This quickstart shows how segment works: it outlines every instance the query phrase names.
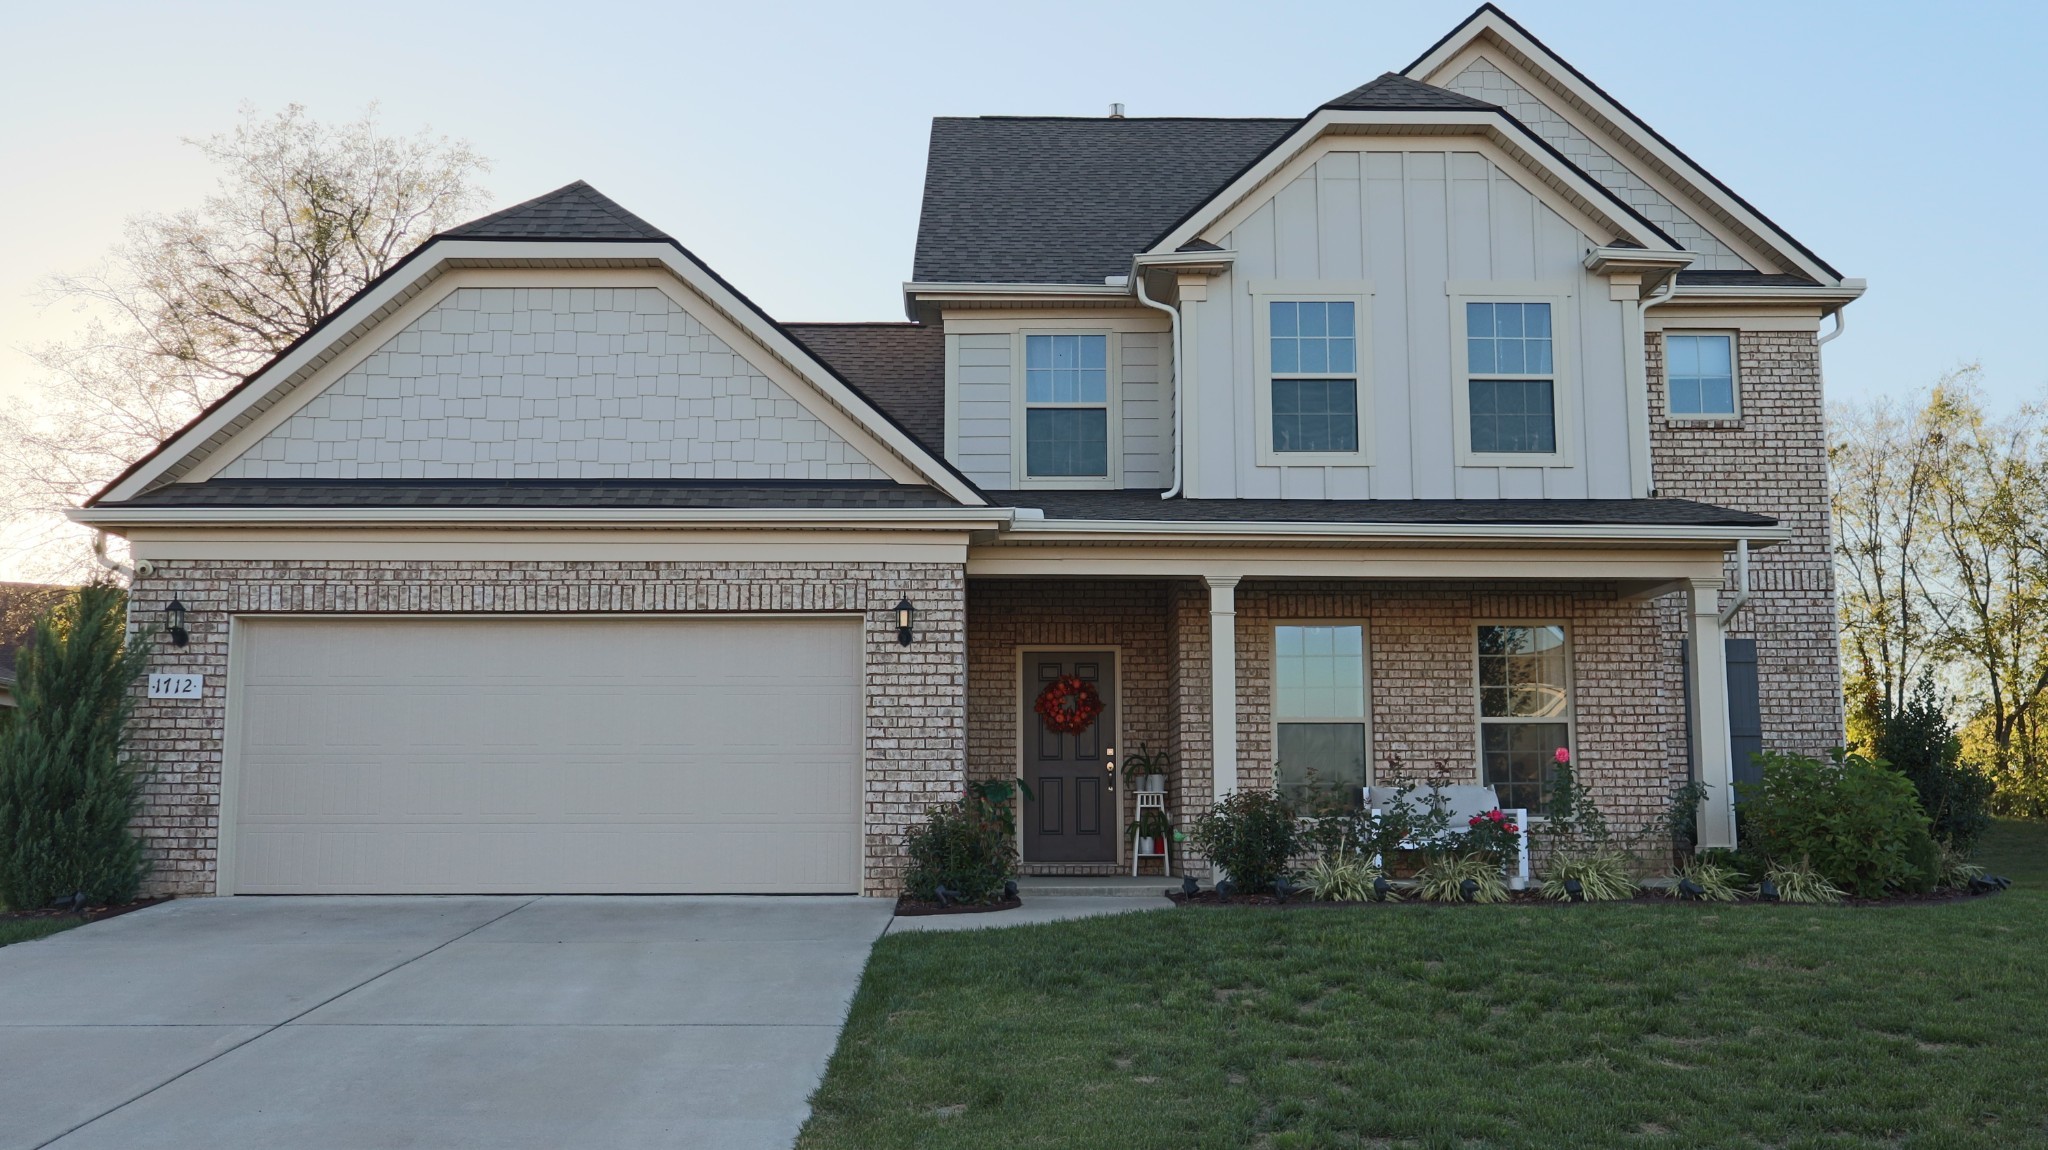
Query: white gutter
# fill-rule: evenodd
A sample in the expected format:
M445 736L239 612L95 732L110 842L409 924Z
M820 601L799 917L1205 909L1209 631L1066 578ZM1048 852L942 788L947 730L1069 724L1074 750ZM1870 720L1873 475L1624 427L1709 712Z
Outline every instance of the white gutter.
M1789 527L1708 527L1683 525L1529 524L1448 524L1148 521L1028 519L1020 516L1008 525L1012 536L1035 535L1193 537L1246 538L1410 539L1428 541L1463 540L1490 542L1509 540L1543 542L1556 540L1720 544L1750 540L1768 544L1791 539Z
M1167 313L1170 321L1171 357L1170 382L1173 406L1172 421L1173 446L1172 481L1170 488L1162 494L1161 499L1171 499L1179 496L1182 490L1184 450L1183 435L1182 369L1183 355L1181 317L1178 308L1152 299L1146 291L1144 268L1135 268L1130 279L1138 301L1146 306Z
M1638 320L1634 337L1638 344L1632 364L1639 367L1641 402L1646 406L1639 420L1633 420L1636 442L1633 446L1643 461L1644 494L1654 498L1657 491L1651 435L1652 414L1647 410L1649 399L1647 377L1647 349L1642 345L1646 339L1647 313L1650 308L1670 300L1677 293L1677 275L1675 270L1653 294L1639 302Z
M132 580L138 572L145 575L153 573L154 567L148 560L138 560L132 565L121 563L110 558L107 553L107 531L95 528L92 546L93 556L100 565L116 574Z
M1729 606L1720 612L1718 619L1719 625L1725 628L1729 622L1748 602L1751 594L1750 577L1749 538L1742 538L1737 541L1738 569L1738 586L1736 596Z
M681 509L614 507L593 508L447 507L93 507L66 511L72 521L98 526L215 524L224 526L376 524L437 525L484 524L488 525L561 524L599 526L630 525L689 527L767 524L799 529L833 529L879 523L907 527L1000 527L1018 516L1018 510L1004 507L905 509L866 509L840 517L807 509Z
M1823 345L1840 336L1846 329L1845 308L1838 308L1832 313L1836 323L1834 330L1826 335L1817 335L1815 341L1817 346Z

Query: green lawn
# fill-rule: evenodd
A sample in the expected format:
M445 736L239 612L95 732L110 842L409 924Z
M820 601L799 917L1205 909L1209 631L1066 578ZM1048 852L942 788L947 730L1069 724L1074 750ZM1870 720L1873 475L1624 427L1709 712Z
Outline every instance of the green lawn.
M30 941L64 931L82 923L77 917L65 915L56 917L25 920L0 920L0 946Z
M2022 885L2003 895L1947 905L1813 909L1781 906L1387 907L1270 912L1187 909L989 932L889 936L876 949L800 1148L1080 1147L1617 1146L1627 1147L2048 1146L2048 824L2000 823L1981 858Z

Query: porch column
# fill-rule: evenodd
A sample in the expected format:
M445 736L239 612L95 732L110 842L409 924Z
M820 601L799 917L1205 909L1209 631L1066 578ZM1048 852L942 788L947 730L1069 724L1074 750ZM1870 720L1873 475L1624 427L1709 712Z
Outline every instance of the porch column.
M1205 576L1210 592L1210 656L1212 675L1211 706L1213 783L1214 797L1219 800L1237 788L1237 696L1234 592L1240 578L1233 576Z
M1689 651L1697 777L1708 789L1698 815L1698 837L1701 848L1733 848L1736 844L1732 751L1726 677L1724 632L1719 620L1720 580L1689 580Z

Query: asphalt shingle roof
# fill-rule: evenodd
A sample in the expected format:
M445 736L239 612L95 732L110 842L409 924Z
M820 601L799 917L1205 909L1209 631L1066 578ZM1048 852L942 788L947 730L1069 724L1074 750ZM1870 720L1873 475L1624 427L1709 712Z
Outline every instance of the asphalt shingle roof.
M472 239L527 239L617 241L667 240L671 238L580 179L548 193L443 232L444 237Z
M784 323L784 328L935 456L944 454L944 333L941 327L907 323Z
M362 507L483 508L649 508L697 510L929 508L958 506L957 502L932 487L861 481L696 480L310 480L290 481L215 479L200 483L168 484L121 503L125 507L226 507L311 508Z
M990 498L1006 506L1039 508L1050 519L1210 522L1563 525L1765 527L1775 525L1774 518L1682 499L1418 499L1402 500L1162 499L1160 490L1069 491L989 491Z
M1199 206L1301 122L1295 119L1069 118L938 118L933 121L913 274L918 282L1097 284L1129 272L1132 256L1150 246L1182 217Z
M1323 108L1359 110L1498 110L1498 106L1475 98L1388 72L1326 103Z

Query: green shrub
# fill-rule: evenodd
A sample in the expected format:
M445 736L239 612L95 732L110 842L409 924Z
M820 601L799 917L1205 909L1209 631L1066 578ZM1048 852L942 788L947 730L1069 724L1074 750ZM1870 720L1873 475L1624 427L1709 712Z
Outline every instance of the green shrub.
M1970 862L1967 854L1948 846L1938 844L1939 856L1937 867L1937 886L1946 890L1966 889L1972 879L1981 878L1988 872L1986 867Z
M1471 901L1481 903L1499 903L1508 901L1509 894L1501 865L1497 860L1478 854L1458 854L1440 853L1432 855L1417 877L1420 895L1425 901L1454 902L1465 901L1463 886L1466 880L1473 880L1476 885Z
M905 842L911 863L906 876L906 892L915 899L934 900L941 884L967 902L993 902L1001 896L1007 881L1015 875L1017 855L1012 838L1006 828L980 813L971 800L928 808L924 822L910 829Z
M141 775L124 753L125 725L134 707L132 687L143 671L146 647L125 642L125 593L117 586L101 583L84 586L37 620L17 659L17 713L0 734L0 903L27 910L81 892L93 904L118 904L135 898L147 870L146 856L129 826L139 807Z
M1829 882L1867 898L1881 897L1887 890L1916 883L1921 873L1909 856L1915 838L1927 835L1928 823L1911 782L1902 775L1868 759L1836 749L1828 762L1801 755L1773 752L1762 754L1763 781L1743 786L1740 816L1746 841L1778 866L1801 858Z
M1940 880L1942 848L1930 833L1922 832L1908 837L1904 854L1910 871L1898 884L1899 888L1911 893L1924 894L1935 890Z
M1716 902L1733 902L1738 900L1742 883L1740 874L1733 868L1722 862L1697 860L1673 873L1673 883L1664 889L1666 894L1675 898L1684 897L1678 881L1689 879L1703 891L1701 900Z
M1912 781L1935 840L1968 853L1988 826L1994 782L1990 776L1961 760L1961 740L1943 712L1931 676L1923 675L1906 704L1883 714L1875 750L1877 757Z
M1766 876L1776 887L1782 901L1790 903L1813 904L1834 904L1842 901L1845 894L1809 862L1803 858L1793 862L1775 865L1768 870Z
M1195 821L1192 831L1193 845L1228 877L1235 889L1242 892L1263 891L1289 872L1292 858L1301 851L1301 835L1293 811L1271 791L1240 791L1225 797Z
M1752 886L1767 873L1770 861L1755 849L1728 850L1724 848L1714 848L1697 853L1697 860L1704 862L1711 862L1730 870L1744 883Z
M1373 898L1373 883L1383 873L1366 859L1354 855L1318 857L1303 873L1303 881L1316 901L1364 901Z
M1632 874L1632 861L1626 853L1616 850L1602 850L1589 853L1554 857L1547 869L1542 882L1542 893L1549 899L1567 900L1570 896L1565 883L1575 878L1581 885L1581 898L1585 901L1613 901L1631 899L1638 888Z

